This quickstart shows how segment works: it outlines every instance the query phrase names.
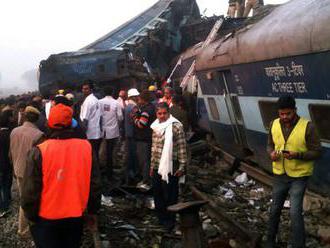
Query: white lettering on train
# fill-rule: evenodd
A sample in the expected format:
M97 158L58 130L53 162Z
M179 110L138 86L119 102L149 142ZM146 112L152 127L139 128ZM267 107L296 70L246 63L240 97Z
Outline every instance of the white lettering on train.
M307 90L304 82L273 82L272 85L272 91L275 93L286 93L290 94L297 93L301 94L309 92Z
M281 77L300 77L304 76L304 70L303 65L296 65L296 64L293 60L290 65L291 66L283 66L278 63L274 66L264 68L266 76L269 77L273 77L275 81L280 81Z

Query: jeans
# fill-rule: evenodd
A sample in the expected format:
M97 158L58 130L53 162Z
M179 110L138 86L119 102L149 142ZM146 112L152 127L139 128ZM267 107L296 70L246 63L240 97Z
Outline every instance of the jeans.
M134 138L127 137L126 140L126 150L127 154L126 159L126 180L127 184L131 179L134 179L137 173L138 169L137 161L137 157L136 148L137 150L136 142L134 139Z
M34 224L30 226L32 236L37 248L79 248L83 231L83 222L82 218L66 218L68 219L50 220L40 219Z
M137 159L139 166L139 174L142 175L143 179L143 182L147 184L150 179L149 174L150 167L151 153L151 143L140 141L136 141L137 151Z
M178 185L178 177L169 175L169 183L162 180L160 176L155 169L152 180L153 186L153 191L155 206L156 213L160 223L164 225L170 229L174 227L175 223L175 213L169 212L167 209L168 206L176 204L178 201L179 188Z
M112 139L106 139L106 174L109 180L113 175L113 151L115 146L116 146L118 139L116 138Z
M293 248L305 248L305 233L303 211L303 201L305 190L307 185L308 177L294 178L290 177L286 175L275 175L274 179L272 197L273 201L272 203L269 221L268 231L267 238L267 248L275 247L276 240L276 236L280 220L281 213L283 206L288 194L290 195L290 202L291 206L290 208L291 230L291 243Z
M0 171L0 211L5 211L9 209L9 207L11 199L11 195L12 177L13 177L12 173L12 169L11 165L8 165L4 170Z
M93 152L95 155L98 165L99 165L100 160L99 157L99 152L101 144L101 141L103 140L99 139L91 139L87 141L91 142L90 143L92 147Z

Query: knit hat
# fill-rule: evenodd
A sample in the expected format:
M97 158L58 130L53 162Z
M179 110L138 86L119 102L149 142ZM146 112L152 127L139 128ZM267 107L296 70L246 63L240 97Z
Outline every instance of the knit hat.
M72 122L73 110L69 107L61 103L60 103L51 108L48 120L48 126L53 129L60 129L68 127L70 127Z
M26 113L33 113L39 115L40 115L40 111L36 108L31 106L27 106L24 111Z

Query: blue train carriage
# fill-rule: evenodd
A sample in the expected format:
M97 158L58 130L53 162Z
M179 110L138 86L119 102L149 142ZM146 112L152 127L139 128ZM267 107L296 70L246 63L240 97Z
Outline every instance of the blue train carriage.
M266 171L271 172L271 163L266 152L267 138L270 122L277 117L276 101L282 94L290 94L296 97L298 114L313 121L320 134L324 151L323 157L316 164L310 187L319 193L330 196L330 81L330 1L326 0L313 1L307 0L293 0L285 4L277 7L268 15L256 23L247 26L234 33L221 38L214 42L197 56L196 65L196 71L199 81L199 100L204 101L208 114L210 127L218 143L226 150L235 154L241 154L237 147L253 152L252 159Z
M185 25L195 21L200 20L200 14L198 6L195 0L159 0L152 6L143 12L109 33L78 51L51 55L47 60L43 60L40 64L39 73L39 87L42 94L48 94L55 89L62 88L77 88L82 81L89 79L96 81L99 87L109 84L123 88L136 87L137 82L146 80L152 76L162 75L168 68L169 61L180 52L181 44L183 39L180 28ZM189 44L188 39L185 43Z
M134 83L134 78L144 78L148 77L148 73L142 63L137 63L135 60L129 59L129 54L127 50L119 49L113 49L108 51L89 52L83 51L64 53L56 55L51 55L47 60L41 61L39 70L43 73L39 73L39 88L41 93L45 95L52 93L57 89L61 88L77 90L81 82L87 79L98 81L100 87L104 84L110 82L116 87L119 81L121 87L124 87L136 84L136 80Z

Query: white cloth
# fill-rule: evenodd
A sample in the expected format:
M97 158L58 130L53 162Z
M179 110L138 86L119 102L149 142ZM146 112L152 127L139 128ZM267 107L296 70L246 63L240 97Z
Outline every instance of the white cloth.
M114 99L110 96L107 96L100 100L99 101L101 114L102 122L102 127L101 129L102 133L102 137L106 138L107 139L111 139L119 137L119 122L123 120L123 112L119 103Z
M99 102L97 98L92 94L91 94L86 97L86 98L81 106L80 117L81 121L87 120L88 121L88 125L86 133L87 139L98 139L101 137L100 122L100 111Z
M45 104L45 108L46 118L48 120L50 112L50 110L52 106L52 102L51 101L47 101Z
M160 161L159 163L158 174L161 175L162 179L168 183L169 181L168 174L173 175L173 134L172 127L173 123L180 123L177 119L170 115L169 119L164 122L160 123L158 119L157 119L152 123L151 128L156 134L161 136L165 135L164 145L163 148Z

